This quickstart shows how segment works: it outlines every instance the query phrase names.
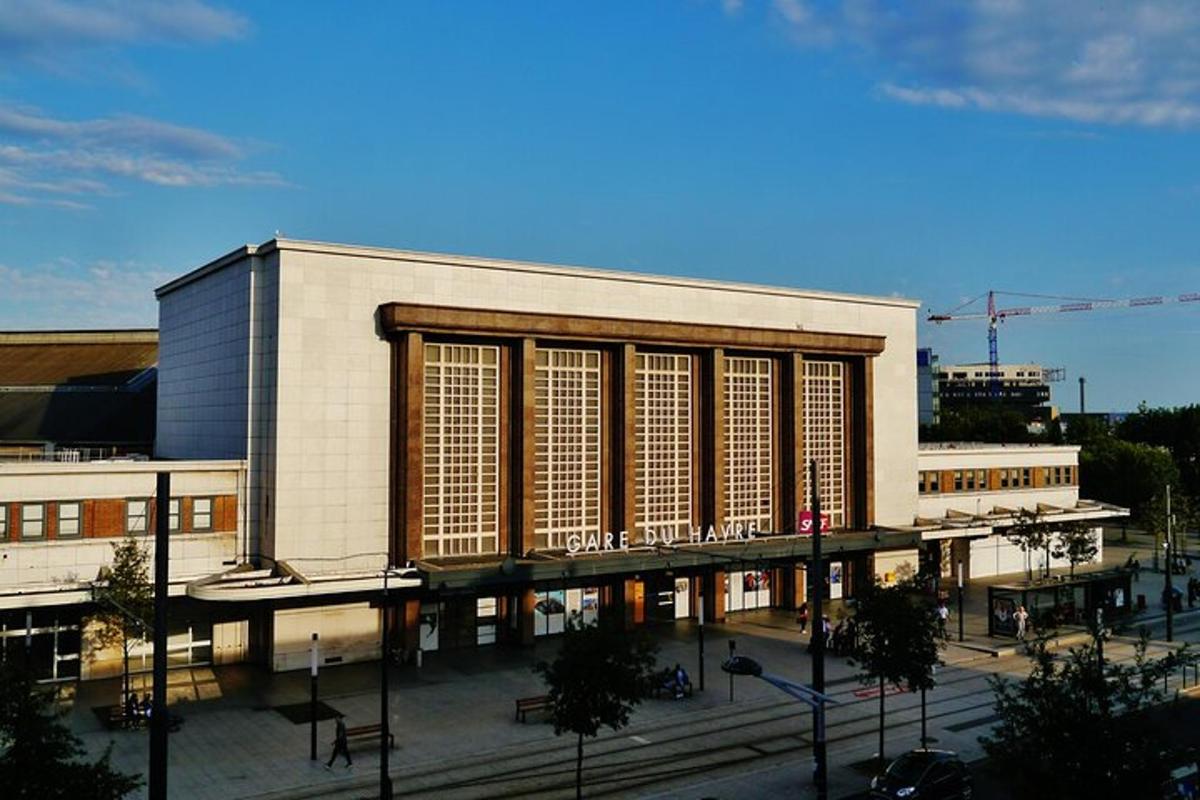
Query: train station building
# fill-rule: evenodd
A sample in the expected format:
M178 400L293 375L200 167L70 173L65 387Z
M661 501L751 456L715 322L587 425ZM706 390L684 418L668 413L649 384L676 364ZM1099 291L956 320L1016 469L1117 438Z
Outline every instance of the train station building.
M203 571L172 571L180 601L221 627L225 660L252 659L279 671L306 666L311 633L321 634L326 663L379 657L383 613L404 653L526 642L561 632L569 616L621 615L629 625L672 619L718 620L755 608L795 608L818 578L807 574L814 524L823 525L829 594L848 597L864 582L893 580L916 571L948 542L994 535L983 515L969 526L945 508L931 522L926 471L954 475L954 465L918 450L915 301L497 260L278 239L232 251L158 288L157 426L152 466L215 464L233 483L200 498L219 497L232 526ZM823 519L812 519L806 464L817 461ZM23 580L11 570L0 574L0 598ZM0 465L0 502L6 499L6 465ZM4 548L32 546L13 533Z

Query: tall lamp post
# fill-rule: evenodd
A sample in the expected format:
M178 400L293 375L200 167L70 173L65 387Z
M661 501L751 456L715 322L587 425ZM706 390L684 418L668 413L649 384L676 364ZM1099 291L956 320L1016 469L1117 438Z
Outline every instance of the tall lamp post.
M1166 620L1166 638L1168 642L1173 642L1173 622L1174 598L1172 582L1173 562L1172 544L1173 520L1171 509L1171 487L1168 483L1166 487L1166 532L1165 553L1166 557L1165 574L1165 598L1167 607Z
M957 562L957 606L958 628L958 641L963 643L964 637L964 578L963 563L960 558Z
M825 574L821 551L822 523L817 461L813 459L809 461L810 475L811 508L813 517L813 532L812 563L814 576L812 582L814 590L811 637L812 665L812 693L824 698L825 688L825 630L822 606ZM824 703L812 704L814 716L814 783L817 793L818 800L827 800L827 756L825 730L825 712Z
M393 794L389 770L390 715L389 710L389 672L388 668L390 635L390 610L388 594L388 580L394 571L390 563L383 572L383 604L382 608L381 677L380 712L381 727L380 748L380 800L392 800Z

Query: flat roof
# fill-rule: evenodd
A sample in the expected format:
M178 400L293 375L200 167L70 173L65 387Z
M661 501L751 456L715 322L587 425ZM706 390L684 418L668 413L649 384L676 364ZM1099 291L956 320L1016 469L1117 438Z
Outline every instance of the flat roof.
M918 446L920 453L929 453L962 451L974 454L990 452L1034 451L1051 453L1056 452L1079 452L1080 445L1062 444L1030 443L997 443L975 442L921 442Z
M387 260L407 261L500 270L591 277L599 279L682 287L718 289L756 294L781 296L916 309L921 304L913 299L849 294L710 279L689 278L602 268L561 265L460 255L290 239L274 238L259 245L245 244L157 288L155 295L159 298L210 273L239 262L248 256L262 256L278 251L291 251Z

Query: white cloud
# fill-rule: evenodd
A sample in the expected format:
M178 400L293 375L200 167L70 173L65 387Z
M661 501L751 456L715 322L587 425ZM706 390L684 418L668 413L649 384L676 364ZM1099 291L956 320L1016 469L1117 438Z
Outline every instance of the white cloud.
M891 0L772 0L775 17L802 46L838 46L863 56L870 70L878 75L881 96L902 103L1048 117L1093 124L1189 128L1200 127L1200 4L1187 0L1147 0L1135 3L1098 3L1093 0L1059 0L1053 4L1025 0L923 0L914 3Z
M200 0L5 0L0 16L0 62L20 60L59 70L65 61L99 50L138 44L200 44L240 38L248 32L249 24L241 15Z
M172 276L168 271L134 263L97 262L85 267L66 259L59 259L35 266L17 267L0 263L0 316L8 327L23 329L77 327L156 327L157 311L153 290Z
M171 187L208 187L226 185L284 185L282 177L270 171L243 171L237 164L246 157L245 145L215 133L142 117L118 116L77 121L53 118L36 109L0 105L0 203L24 205L43 204L72 208L85 207L79 200L64 199L62 195L102 195L113 193L112 181L131 181Z

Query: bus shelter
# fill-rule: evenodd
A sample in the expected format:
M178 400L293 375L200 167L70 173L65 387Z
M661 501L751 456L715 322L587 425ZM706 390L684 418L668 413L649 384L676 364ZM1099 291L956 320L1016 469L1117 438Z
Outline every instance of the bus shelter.
M1131 590L1131 572L1121 569L1080 574L1074 577L1060 576L1042 582L1001 584L988 586L988 636L993 637L1015 637L1017 632L1016 610L1023 606L1029 615L1029 623L1033 630L1052 629L1067 625L1085 625L1094 620L1097 608L1104 608L1104 619L1106 624L1132 613Z

